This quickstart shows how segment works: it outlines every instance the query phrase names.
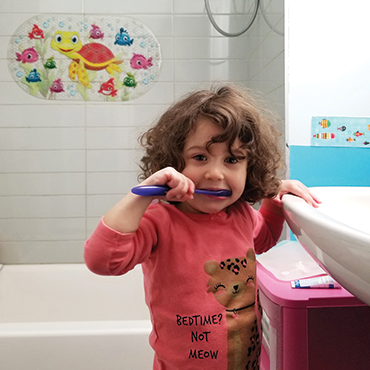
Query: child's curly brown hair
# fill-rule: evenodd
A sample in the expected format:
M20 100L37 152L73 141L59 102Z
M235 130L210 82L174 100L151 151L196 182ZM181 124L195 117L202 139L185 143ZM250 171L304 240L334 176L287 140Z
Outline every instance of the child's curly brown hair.
M186 139L195 128L200 117L208 117L222 130L219 135L212 137L208 145L220 142L227 142L232 155L231 147L237 138L243 143L247 151L247 177L244 192L241 198L249 202L254 203L264 198L271 198L276 195L281 182L277 175L277 171L282 162L278 139L280 135L274 127L276 120L273 114L262 106L248 90L232 84L227 85L215 86L208 90L202 90L189 94L173 105L162 115L156 124L140 137L140 141L146 152L141 161L142 174L139 179L145 179L160 169L171 166L181 173L186 165L183 156L183 150Z

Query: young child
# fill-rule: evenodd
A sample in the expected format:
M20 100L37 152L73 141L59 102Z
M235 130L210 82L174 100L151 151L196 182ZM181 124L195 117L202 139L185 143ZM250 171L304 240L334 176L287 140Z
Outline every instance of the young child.
M153 202L154 197L128 194L105 215L85 245L85 261L90 270L100 275L122 275L141 263L143 268L146 302L150 310L153 328L149 341L155 352L154 370L195 369L259 369L258 360L261 346L260 317L256 301L256 270L255 253L263 253L275 245L280 236L284 220L280 200L285 193L294 193L316 208L320 201L299 181L281 181L275 176L280 163L277 133L270 122L271 117L250 94L237 86L225 85L190 94L172 106L140 140L147 151L142 159L143 181L140 185L168 185L171 189L159 201ZM230 196L194 194L196 189L232 191ZM259 212L249 205L262 200Z

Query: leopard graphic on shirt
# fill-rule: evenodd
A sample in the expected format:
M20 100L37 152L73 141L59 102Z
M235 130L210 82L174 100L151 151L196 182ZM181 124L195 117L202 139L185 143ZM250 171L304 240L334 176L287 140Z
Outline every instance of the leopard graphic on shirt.
M257 316L255 311L256 295L256 260L254 250L249 248L245 257L232 258L219 262L212 260L205 263L204 268L206 272L210 277L207 284L208 288L208 292L212 292L216 300L226 308L228 364L227 370L259 370L259 357L261 350L260 336L257 325Z

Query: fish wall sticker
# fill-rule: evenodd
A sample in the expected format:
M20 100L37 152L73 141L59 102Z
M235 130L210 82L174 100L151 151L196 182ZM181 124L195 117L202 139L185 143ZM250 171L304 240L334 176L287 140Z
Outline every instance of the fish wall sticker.
M370 117L341 117L313 116L311 123L311 145L316 146L326 146L349 147L355 147L370 148Z
M74 100L120 102L130 100L141 96L149 90L158 79L161 63L160 45L151 30L141 22L131 17L105 16L77 14L45 14L32 17L22 24L11 37L8 48L8 65L10 73L15 81L24 91L33 96L41 99L74 101Z

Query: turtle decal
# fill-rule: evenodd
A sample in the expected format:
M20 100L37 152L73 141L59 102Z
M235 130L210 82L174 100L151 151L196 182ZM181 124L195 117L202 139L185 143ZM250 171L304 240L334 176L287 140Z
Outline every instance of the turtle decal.
M79 33L74 31L72 32L58 30L55 33L50 45L52 49L58 51L72 60L69 69L69 75L71 80L75 81L77 77L82 84L88 88L92 87L86 70L106 70L110 75L115 71L119 73L122 72L119 66L123 61L121 60L117 60L109 48L102 44L98 43L89 43L83 45L80 39Z

